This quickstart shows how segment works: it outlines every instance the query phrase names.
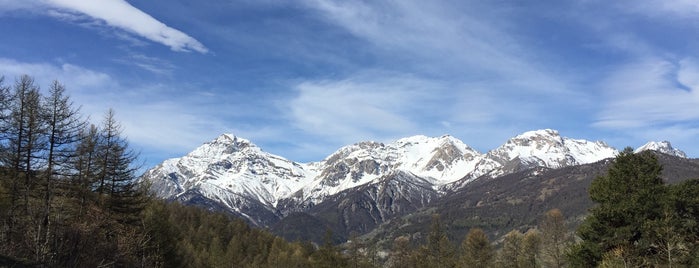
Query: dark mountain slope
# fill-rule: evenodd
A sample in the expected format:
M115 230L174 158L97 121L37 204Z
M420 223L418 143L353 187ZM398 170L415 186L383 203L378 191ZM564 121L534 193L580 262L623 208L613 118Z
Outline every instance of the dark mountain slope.
M588 189L592 180L598 176L605 174L612 159L590 164L557 169L535 168L495 178L482 177L472 182L465 188L452 192L410 215L388 221L367 236L380 241L389 241L398 236L408 235L415 239L420 240L428 229L432 213L438 213L446 227L451 239L459 242L471 227L482 227L493 238L499 237L513 229L524 230L536 226L546 210L559 207L567 218L570 230L575 228L593 204L588 195ZM686 159L657 153L659 162L664 166L663 179L671 184L690 179L699 179L699 159Z

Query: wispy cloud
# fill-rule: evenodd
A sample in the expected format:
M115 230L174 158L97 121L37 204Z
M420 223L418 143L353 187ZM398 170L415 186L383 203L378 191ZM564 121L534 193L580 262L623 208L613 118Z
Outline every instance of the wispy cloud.
M208 50L204 45L194 38L181 31L171 27L133 6L124 0L85 1L81 0L38 0L16 1L0 0L0 11L25 10L34 13L39 13L43 12L58 19L84 24L99 25L105 24L169 47L174 51L194 51L207 54Z
M413 64L403 67L415 72L425 72L449 77L453 80L455 76L464 79L481 80L510 81L512 86L522 90L541 93L559 94L569 92L566 84L535 63L535 50L529 50L527 45L514 38L515 35L501 29L500 24L477 15L481 7L474 6L464 7L455 7L439 1L393 1L389 2L306 0L310 9L316 10L328 21L377 46L385 59L388 54Z
M115 108L117 118L121 123L129 140L143 150L146 157L151 153L158 152L157 158L163 157L162 152L176 153L180 154L192 149L204 141L214 133L221 133L227 126L222 120L223 115L217 116L206 102L207 98L197 98L195 93L188 96L175 96L166 90L171 88L164 85L148 84L124 86L116 79L105 73L66 63L58 64L41 62L37 63L28 63L0 57L0 74L5 76L8 83L13 83L14 79L24 74L32 75L41 88L47 87L51 81L57 80L64 84L75 104L81 106L82 114L90 118L91 122L99 124L108 108Z
M129 53L126 57L114 60L117 62L123 64L137 67L155 74L162 75L171 75L176 66L169 61L158 58L147 56L143 54L137 53Z
M695 122L699 120L699 93L699 66L694 59L686 59L674 62L668 60L652 58L644 60L623 66L616 71L604 82L605 98L596 126L619 129L658 126Z
M356 142L362 139L381 139L381 137L391 137L397 134L409 133L415 131L417 123L410 115L422 107L418 104L429 105L429 96L423 91L435 87L428 82L408 77L386 77L382 79L363 77L337 81L326 80L320 81L308 81L298 84L295 88L297 94L288 104L290 118L293 125L310 134L341 142Z

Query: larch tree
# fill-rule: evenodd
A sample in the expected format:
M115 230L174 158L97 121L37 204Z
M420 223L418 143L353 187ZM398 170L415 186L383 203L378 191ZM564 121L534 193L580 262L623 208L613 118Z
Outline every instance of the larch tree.
M120 124L116 120L114 111L109 109L104 118L99 134L99 144L97 145L100 161L98 166L99 172L99 177L97 190L103 205L113 214L119 222L126 223L131 223L138 219L138 215L143 208L145 197L144 189L140 189L135 173L138 169L134 162L137 160L137 154L130 149L127 141L122 135L122 130Z
M407 236L401 236L396 238L395 238L393 242L392 249L389 259L389 267L396 268L407 268L411 267L410 254L411 256L410 238Z
M3 125L3 145L4 149L0 158L3 165L8 170L5 182L10 193L9 208L5 218L8 233L6 237L11 241L13 237L27 235L16 231L19 217L30 215L29 196L32 189L37 183L36 169L41 163L41 155L43 151L42 136L44 128L41 118L40 96L39 89L35 84L33 78L25 75L17 79L6 103L7 113Z
M538 262L539 257L539 253L541 246L541 236L539 232L535 229L529 229L524 235L522 239L521 250L518 261L518 266L521 268L532 268L539 267Z
M70 181L68 179L74 171L73 160L76 156L75 146L80 138L80 132L86 125L79 114L79 110L75 108L69 97L65 94L65 87L57 81L54 81L49 88L49 95L45 97L43 104L43 117L46 123L46 155L44 156L45 162L43 169L43 211L41 227L44 232L44 244L43 249L46 250L51 236L50 228L53 199L54 194L56 190L56 185L59 181L63 181L64 185Z
M494 251L487 236L483 230L479 228L472 228L467 234L462 244L462 253L459 267L487 268L491 266L494 260Z
M503 240L502 247L499 254L498 258L497 263L499 267L510 268L519 268L519 263L518 261L521 257L521 253L523 234L517 230L513 230L506 234Z
M544 263L547 267L554 267L556 268L564 266L565 256L565 250L568 246L570 242L568 231L565 223L565 219L562 213L559 209L552 209L546 212L539 226L542 237L542 246L541 250Z

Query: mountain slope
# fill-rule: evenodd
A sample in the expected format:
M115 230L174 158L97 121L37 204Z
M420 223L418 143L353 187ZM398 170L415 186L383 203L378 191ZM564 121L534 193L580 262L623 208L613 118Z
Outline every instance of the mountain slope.
M484 181L535 168L556 169L592 163L615 156L617 151L602 142L593 142L562 137L556 130L545 129L523 133L510 139L501 146L484 154L478 152L454 137L446 135L439 137L413 136L389 143L363 142L343 147L321 161L302 164L265 152L249 141L227 133L199 147L185 156L168 160L146 172L141 178L152 185L152 191L162 198L229 212L246 219L257 226L290 226L288 221L318 223L341 234L348 234L351 230L360 233L367 232L393 218L412 213L457 192L471 189L475 181Z
M274 221L273 215L277 214L274 208L279 200L297 191L303 186L311 182L313 175L302 165L265 152L249 141L229 134L225 134L197 148L186 156L168 160L145 173L142 177L150 182L152 191L162 198L175 199L185 203L201 204L214 203L221 209L239 214L259 225Z
M593 203L589 198L588 191L590 184L595 177L605 174L611 163L610 159L593 163L554 169L537 167L494 178L484 177L473 181L468 187L452 192L407 216L395 218L381 225L367 236L390 247L392 239L399 236L409 236L413 239L422 239L421 235L428 231L432 214L439 213L443 224L448 227L447 233L452 235L451 239L457 241L462 239L471 227L482 228L493 237L499 237L514 229L524 231L536 225L548 209L559 208L567 219L568 229L575 229ZM699 179L699 159L688 159L665 154L656 154L658 160L663 166L662 179L668 183L676 183L689 179Z

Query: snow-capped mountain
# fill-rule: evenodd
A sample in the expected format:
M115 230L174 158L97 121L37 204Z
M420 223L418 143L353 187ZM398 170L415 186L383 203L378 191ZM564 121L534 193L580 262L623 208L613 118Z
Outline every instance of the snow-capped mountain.
M680 157L687 158L686 154L682 151L678 149L672 147L671 143L667 141L655 142L657 141L651 141L640 147L635 150L636 153L643 151L649 150L656 151L662 153Z
M613 157L618 154L617 150L600 141L594 142L563 137L556 130L545 129L526 132L510 139L504 144L482 156L471 172L461 180L446 186L447 189L457 189L464 186L473 180L484 175L491 177L496 177L535 167L557 168L590 163Z
M312 181L314 174L304 165L290 161L282 157L264 152L258 147L249 141L229 134L224 134L209 142L204 144L185 156L180 158L169 159L145 173L142 177L151 183L151 190L160 197L192 202L202 197L216 203L225 209L238 213L256 223L265 220L250 215L246 208L257 210L265 207L267 214L273 214L278 201L282 198L289 196Z
M557 130L548 129L526 132L510 139L504 144L488 153L486 157L502 165L492 170L491 175L496 176L521 170L527 168L538 166L543 167L554 168L591 163L615 156L619 152L602 141L593 142L562 137Z
M363 142L341 148L321 162L308 165L317 168L317 176L312 183L304 187L298 196L315 203L327 196L335 194L344 190L375 182L383 176L395 171L403 171L425 179L435 185L442 185L464 177L475 168L476 161L482 155L459 140L447 135L434 138L423 136L415 136L401 139L389 144L373 142Z
M349 192L370 189L375 193L362 195L363 204L369 204L370 215L393 215L404 210L392 211L391 200L402 200L412 208L421 206L446 190L454 191L464 187L477 178L485 176L493 178L534 167L556 168L591 163L616 156L618 151L602 142L593 142L563 137L555 130L547 129L527 132L509 139L505 144L484 154L480 153L454 137L448 135L437 137L415 136L401 139L387 144L375 142L362 142L343 147L321 161L310 163L297 163L263 151L248 140L228 134L222 135L210 142L204 144L185 156L168 160L146 172L142 178L150 183L154 192L161 197L186 203L199 204L229 211L246 218L257 225L266 226L277 221L292 212L304 212L328 200L339 200L343 196L350 196ZM399 188L401 184L421 185L417 187ZM391 185L401 190L385 190L385 185ZM347 203L337 204L336 208L347 207ZM673 148L669 144L653 148ZM384 220L384 216L372 218Z

